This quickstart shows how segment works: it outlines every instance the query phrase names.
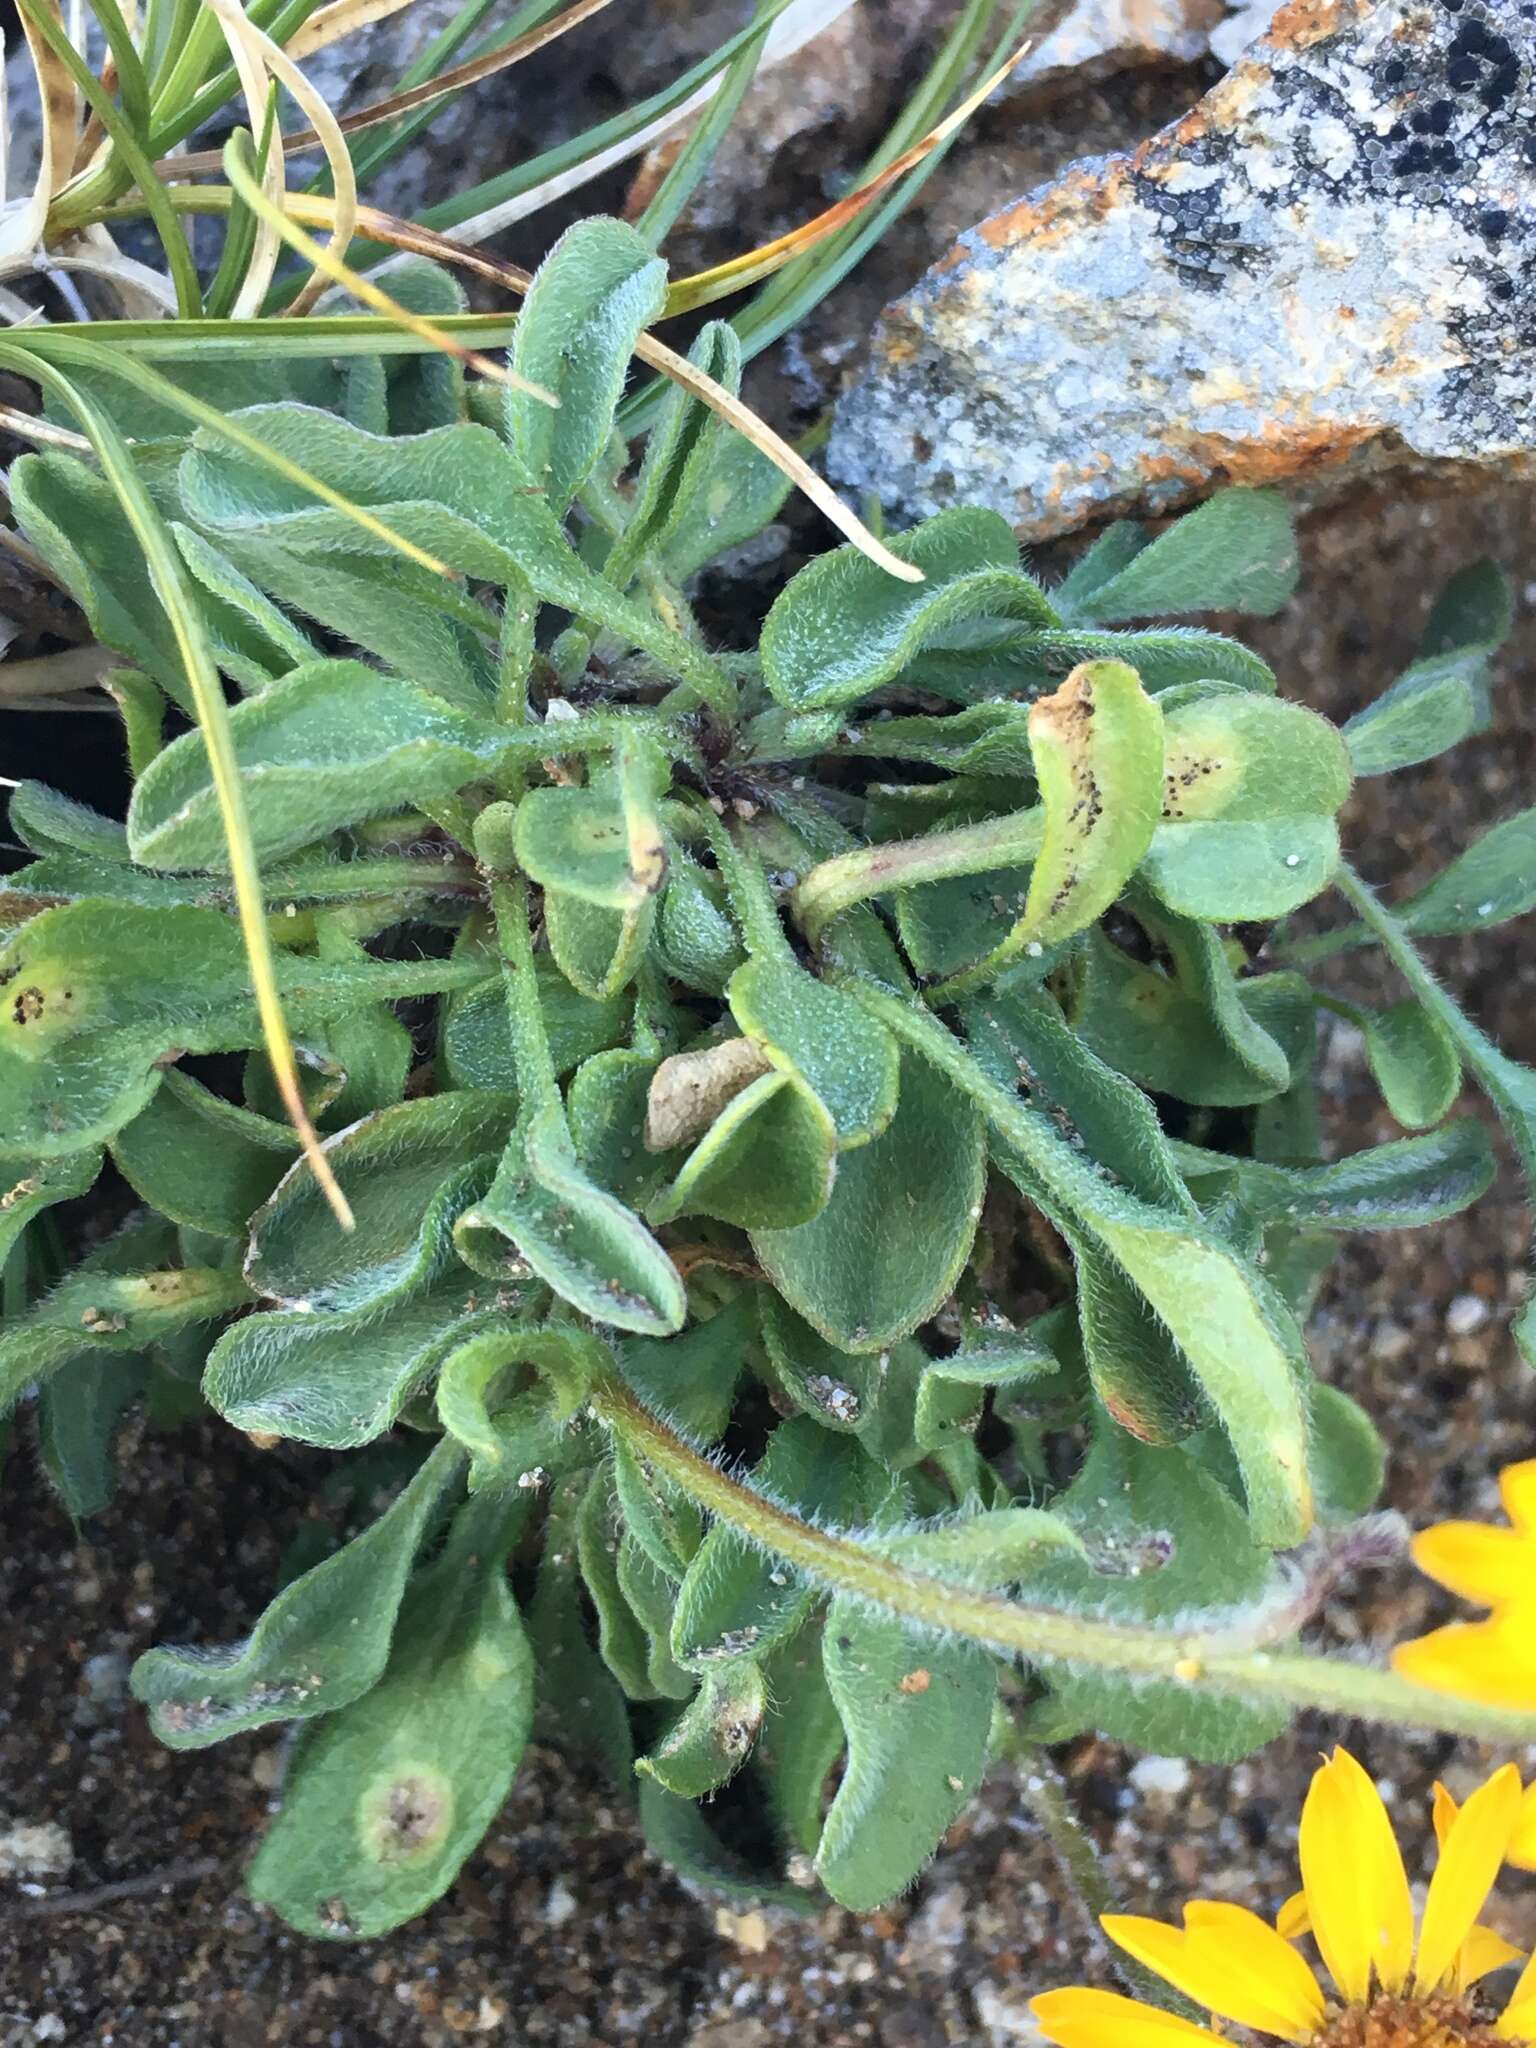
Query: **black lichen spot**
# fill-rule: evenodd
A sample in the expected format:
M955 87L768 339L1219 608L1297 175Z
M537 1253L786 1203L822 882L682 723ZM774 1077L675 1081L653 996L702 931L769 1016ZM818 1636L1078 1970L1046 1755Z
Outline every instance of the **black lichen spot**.
M1429 145L1421 141L1413 141L1394 159L1393 168L1399 175L1408 176L1427 173L1435 167L1434 154Z
M42 1016L46 1003L44 991L36 985L31 985L19 992L13 1001L12 1012L15 1023L20 1027Z
M1509 216L1506 210L1490 206L1481 212L1478 219L1478 229L1483 238L1491 242L1495 242L1502 238L1509 225Z

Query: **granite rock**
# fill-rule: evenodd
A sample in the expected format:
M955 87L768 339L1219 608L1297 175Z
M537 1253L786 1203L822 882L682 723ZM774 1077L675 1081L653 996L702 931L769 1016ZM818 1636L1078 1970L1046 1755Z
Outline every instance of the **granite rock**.
M1009 81L1008 96L1035 99L1043 87L1057 88L1068 75L1074 84L1144 65L1190 63L1208 54L1213 36L1229 18L1222 0L1077 0L1063 20L1017 68Z
M881 321L867 373L840 401L828 468L842 486L877 490L889 510L914 518L963 500L1001 509L1027 538L1047 538L1109 514L1168 512L1223 484L1286 484L1310 501L1334 495L1359 478L1408 471L1446 485L1536 478L1536 7L1515 0L1290 0L1261 42L1187 115L1130 152L1081 162L967 233Z

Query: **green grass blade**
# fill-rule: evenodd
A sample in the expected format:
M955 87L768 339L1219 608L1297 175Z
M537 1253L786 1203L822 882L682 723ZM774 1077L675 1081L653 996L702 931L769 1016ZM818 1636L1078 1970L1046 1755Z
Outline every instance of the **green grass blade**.
M199 2L191 11L192 23L153 102L154 127L147 141L152 156L161 156L218 113L232 100L239 88L235 66L226 62L210 77L204 76L224 45L216 17ZM253 0L246 10L253 25L264 30L276 42L284 46L320 7L324 0Z
M204 311L208 319L225 319L237 298L255 245L259 218L254 209L237 194L236 203L230 210L219 266L205 296ZM259 186L277 130L279 94L274 80L269 91L267 109L253 167L255 178Z
M909 204L954 146L959 135L948 138L906 176L870 213L814 249L785 265L731 320L748 359L763 351L809 314L848 274ZM860 173L863 178L879 172L934 125L965 82L995 13L997 0L969 0L922 81ZM619 429L631 438L650 430L665 395L665 380L655 379L632 394L619 411ZM1038 0L1026 0L1014 14L990 62L1006 54Z
M423 211L420 224L447 232L475 215L533 190L538 185L618 143L626 141L654 121L675 111L733 61L745 44L760 36L764 23L759 19L750 23L656 94L547 152ZM791 0L770 0L770 22L783 13Z
M429 82L458 55L464 44L495 4L495 0L468 0L463 8L397 81L395 90L406 91ZM421 132L457 95L451 95L382 129L367 133L352 150L355 172L360 187ZM541 25L556 9L560 0L526 0L493 37L484 39L470 55L477 58ZM306 189L313 191L327 191L329 180L322 170Z
M311 1164L344 1227L351 1227L351 1214L320 1148L300 1091L294 1051L280 999L260 875L253 846L223 689L182 558L166 525L135 468L130 450L111 420L53 365L36 359L22 342L0 342L0 364L44 384L76 416L134 531L176 639L206 747L224 829L241 928L269 1060ZM98 368L111 362L107 347L97 344ZM91 345L76 344L83 354Z
M135 134L142 137L148 134L150 114L150 89L140 56L116 0L90 0L91 7L103 29L116 70L123 115Z
M181 314L201 311L201 288L186 234L152 163L150 153L125 114L72 45L59 22L39 0L18 0L19 6L39 36L64 65L102 123L120 159L121 169L137 184L163 246ZM139 62L120 16L110 6L99 16L115 59L119 40L124 45L119 70L124 60L136 72Z
M652 247L659 247L688 204L707 171L755 77L774 10L767 3L758 8L759 31L755 39L746 44L728 66L718 90L635 225Z
M118 321L110 324L112 354L139 364L248 357L292 359L430 353L433 345L407 330L397 329L372 314L264 318L259 323L212 316L173 321ZM439 315L433 324L455 338L489 349L509 345L516 330L516 315L510 314ZM28 344L41 358L65 360L81 341L101 342L100 323L60 322L29 330Z

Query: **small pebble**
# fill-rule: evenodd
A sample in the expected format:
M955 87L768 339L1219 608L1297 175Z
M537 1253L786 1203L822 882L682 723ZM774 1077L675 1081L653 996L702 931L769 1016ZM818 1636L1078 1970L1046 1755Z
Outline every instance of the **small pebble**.
M1130 1771L1130 1781L1142 1795L1175 1800L1187 1791L1191 1776L1189 1765L1183 1759L1149 1756L1139 1760Z
M770 1945L771 1935L766 1917L758 1910L739 1914L724 1906L716 1910L715 1925L718 1934L739 1948L751 1954L763 1954Z
M544 1917L547 1924L558 1927L569 1921L577 1910L577 1899L562 1879L557 1879L551 1886L545 1901Z
M70 1834L55 1821L33 1822L19 1821L0 1832L0 1878L59 1876L68 1870L74 1859L74 1850Z
M1453 1336L1460 1337L1469 1336L1483 1328L1489 1321L1491 1312L1488 1303L1476 1294L1464 1293L1457 1296L1450 1304L1445 1321L1447 1331Z

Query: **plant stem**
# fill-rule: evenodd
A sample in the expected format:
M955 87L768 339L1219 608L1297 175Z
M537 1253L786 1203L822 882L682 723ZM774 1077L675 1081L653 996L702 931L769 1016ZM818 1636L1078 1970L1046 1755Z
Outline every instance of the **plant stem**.
M1288 1631L1295 1623L1290 1607L1245 1613L1240 1619L1177 1632L1104 1621L1016 1601L909 1570L844 1534L815 1526L721 1470L642 1404L613 1369L596 1378L591 1396L597 1412L705 1509L819 1584L887 1609L910 1623L1036 1662L1088 1666L1185 1687L1193 1695L1280 1702L1395 1725L1429 1728L1514 1745L1536 1741L1536 1713L1487 1708L1411 1685L1389 1672L1301 1652L1277 1655L1263 1648L1273 1629Z
M1009 1755L1017 1769L1021 1797L1045 1836L1060 1873L1080 1907L1096 1946L1107 1946L1100 1924L1104 1916L1124 1910L1111 1885L1098 1848L1073 1806L1064 1779L1047 1753L1016 1738L1009 1746ZM1203 2022L1205 2016L1146 1968L1112 1948L1110 1952L1117 1973L1135 1995L1168 2011Z
M1001 818L909 840L864 847L818 864L802 881L791 898L795 916L813 946L826 925L843 911L874 894L927 882L1007 868L1036 858L1044 826L1044 810L1035 808Z
M1272 947L1273 956L1290 965L1301 967L1313 966L1369 942L1371 934L1363 924L1353 923L1291 942Z
M520 575L507 583L500 633L497 714L505 723L520 726L527 721L529 679L533 661L537 602L532 586L525 576Z
M493 881L491 891L497 938L504 965L515 1072L527 1114L531 1117L545 1116L565 1127L563 1107L538 997L526 880L521 876Z
M1400 918L1386 908L1354 869L1341 862L1334 884L1358 912L1363 925L1377 939L1425 1011L1443 1027L1495 1110L1518 1157L1529 1188L1536 1185L1536 1071L1509 1058L1441 986L1416 949ZM1536 1362L1536 1300L1527 1303L1513 1326L1516 1341L1526 1360Z
M763 868L749 850L744 848L707 804L699 802L693 810L714 856L748 951L756 957L781 960L793 957Z

